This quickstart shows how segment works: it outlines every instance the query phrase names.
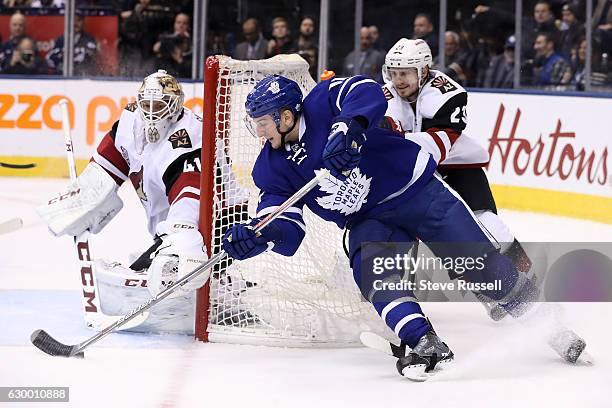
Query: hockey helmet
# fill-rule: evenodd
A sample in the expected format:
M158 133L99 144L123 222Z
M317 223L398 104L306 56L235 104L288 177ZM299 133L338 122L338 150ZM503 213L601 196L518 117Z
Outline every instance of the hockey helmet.
M385 57L385 63L382 68L383 77L386 82L391 82L391 76L388 70L395 68L399 69L412 68L416 68L419 81L423 80L422 79L423 68L426 66L431 68L433 64L432 54L427 42L421 39L414 40L402 38L389 50Z
M272 116L277 127L280 126L280 114L284 109L288 109L297 117L301 111L302 99L302 94L301 90L296 82L285 77L277 75L272 75L266 77L257 83L253 89L247 96L245 104L247 115L251 118L257 118L269 114Z
M182 88L177 79L170 75L164 70L159 70L144 79L137 96L137 104L141 117L145 123L145 129L147 140L151 143L157 142L170 126L171 122L177 119L183 107L184 95Z

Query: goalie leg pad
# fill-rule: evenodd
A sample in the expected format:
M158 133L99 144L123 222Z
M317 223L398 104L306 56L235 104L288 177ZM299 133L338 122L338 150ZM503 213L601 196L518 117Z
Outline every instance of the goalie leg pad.
M146 271L134 271L118 262L103 260L94 260L93 267L97 279L101 309L104 314L114 316L123 316L149 299L150 295L148 288L148 275ZM194 330L194 317L195 291L172 298L168 298L153 307L146 321L136 327L132 328L126 331L145 332L171 332L192 334Z

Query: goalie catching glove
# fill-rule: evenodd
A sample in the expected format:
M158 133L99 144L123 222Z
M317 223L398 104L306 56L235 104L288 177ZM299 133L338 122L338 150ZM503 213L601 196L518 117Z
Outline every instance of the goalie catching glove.
M37 208L37 212L47 224L51 233L56 236L67 235L78 236L87 230L96 235L122 208L123 204L117 193L118 186L110 175L98 164L94 162L90 162L85 169L67 189Z
M328 140L323 152L323 165L330 170L334 176L341 179L345 179L348 174L352 170L358 166L361 159L361 148L366 139L365 130L360 121L361 119L342 117L337 117L335 122L332 126Z
M156 233L163 241L154 253L152 261L148 271L148 288L152 295L156 295L170 285L182 278L208 259L202 236L195 225L187 223L168 221L161 221L156 228ZM194 290L204 285L210 276L210 269L196 276L174 293L182 296L184 292Z

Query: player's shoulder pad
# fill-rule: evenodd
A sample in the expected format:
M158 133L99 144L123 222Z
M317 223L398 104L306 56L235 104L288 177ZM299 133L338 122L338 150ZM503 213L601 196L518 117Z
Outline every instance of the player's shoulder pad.
M137 104L135 101L127 104L123 109L129 112L135 112L137 109Z
M388 83L384 85L383 84L382 89L384 94L387 101L389 101L395 98L395 94L393 86L391 83Z
M165 138L171 150L180 149L189 149L201 147L202 119L191 111L185 108L184 109L179 116L177 121L170 129L169 136Z
M291 184L287 177L288 171L288 167L284 149L273 150L269 144L270 143L266 143L259 154L253 167L252 174L253 180L256 186L261 190L269 193L280 194L286 194L292 192Z
M423 87L419 96L420 101L419 108L422 115L429 118L433 117L449 100L453 99L454 101L467 100L467 93L463 87L446 75L439 71L432 70L433 78L428 81ZM466 96L455 98L456 96L462 94Z

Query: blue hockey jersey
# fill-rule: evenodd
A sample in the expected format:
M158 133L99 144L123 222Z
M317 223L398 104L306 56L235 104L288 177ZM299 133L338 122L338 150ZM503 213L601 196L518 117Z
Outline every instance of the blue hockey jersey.
M289 197L308 182L323 168L322 152L327 142L330 130L335 118L340 115L353 118L359 116L367 119L366 140L361 149L362 157L359 165L344 182L330 175L293 207L273 221L282 231L282 239L275 243L273 251L290 256L297 250L305 232L302 210L304 205L323 219L334 222L342 229L361 218L394 208L398 203L413 196L428 182L435 170L436 164L432 157L417 144L390 130L377 127L387 108L387 103L380 86L373 80L360 76L347 78L335 78L319 83L304 100L299 125L299 140L274 150L267 141L253 168L254 182L261 191L256 217L263 217L272 212Z

